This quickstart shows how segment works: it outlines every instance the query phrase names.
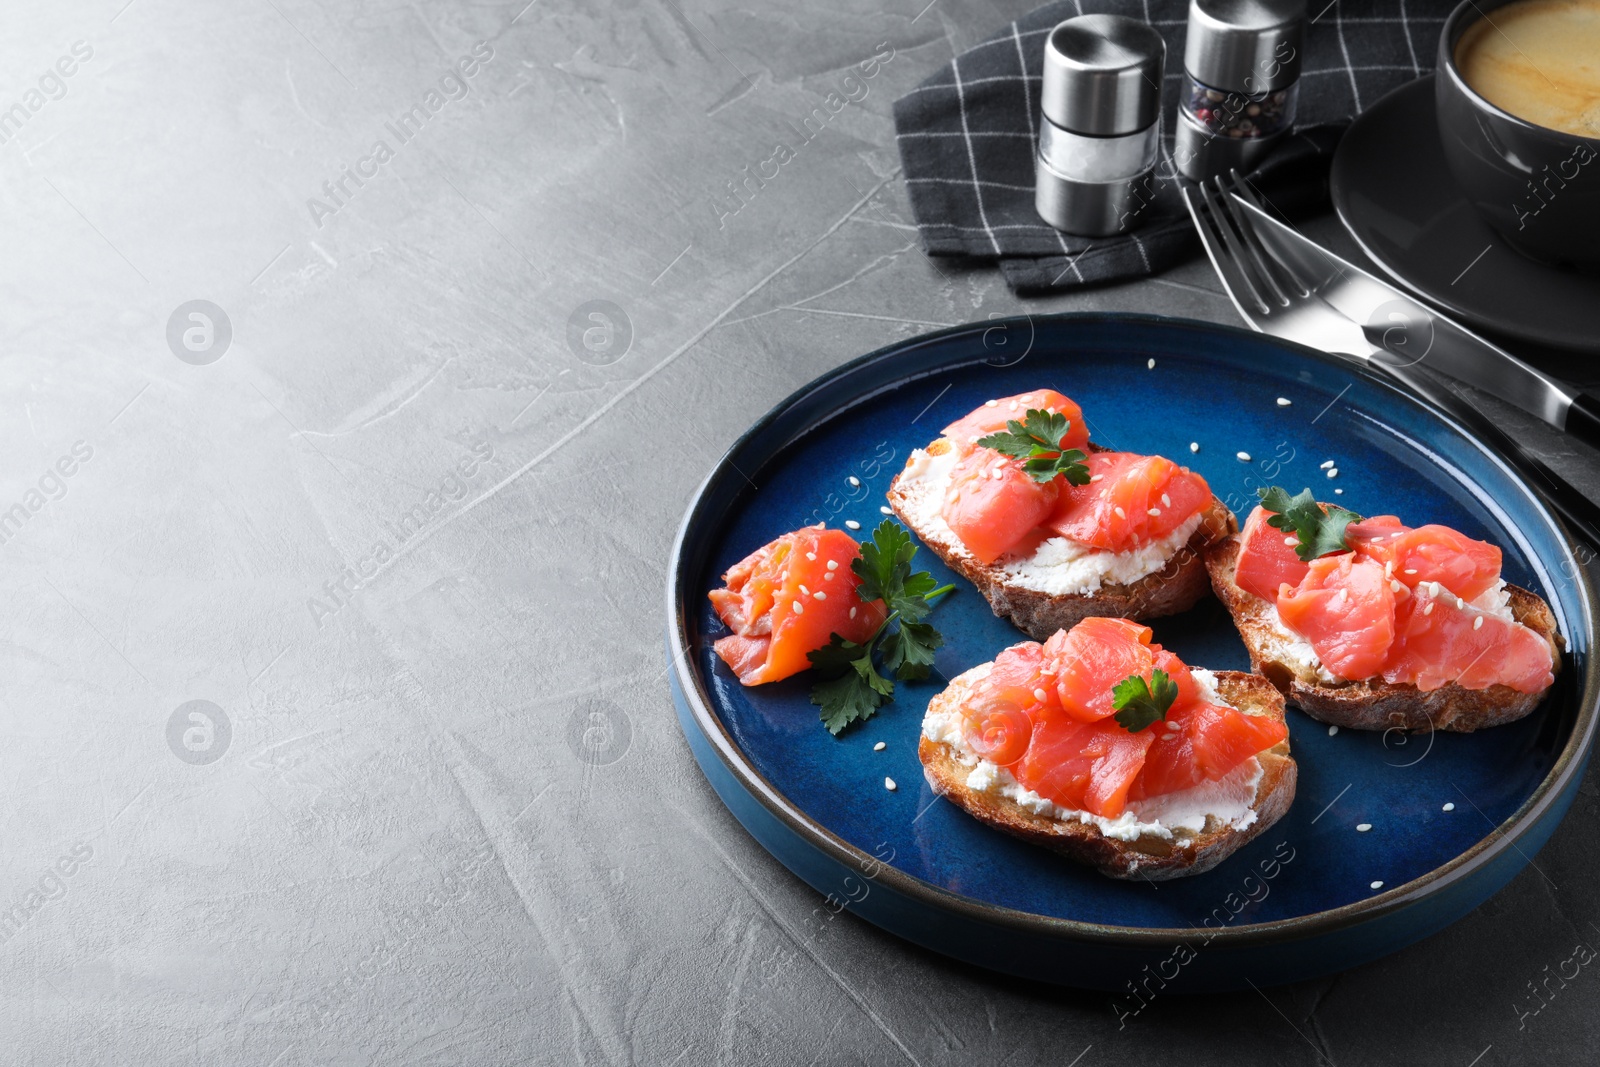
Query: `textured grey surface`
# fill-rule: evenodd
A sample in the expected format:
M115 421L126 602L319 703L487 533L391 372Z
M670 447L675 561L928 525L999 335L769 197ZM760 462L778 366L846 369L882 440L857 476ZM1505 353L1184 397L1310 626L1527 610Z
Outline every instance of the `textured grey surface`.
M1107 999L1002 981L905 945L848 916L818 924L818 899L748 838L707 788L679 732L666 690L660 598L669 539L690 492L749 421L803 382L861 352L932 327L1026 310L1135 310L1234 321L1201 263L1150 281L1020 305L991 272L954 274L921 256L896 175L891 100L1027 3L838 0L829 11L764 0L726 11L700 1L451 3L440 0L114 0L10 3L0 41L0 111L22 105L0 144L1 510L22 505L0 544L0 661L6 730L1 755L0 1058L20 1064L816 1064L1579 1063L1600 1039L1600 973L1555 978L1577 943L1600 944L1593 888L1600 811L1592 778L1555 839L1508 889L1453 929L1339 979L1227 997L1159 1000L1120 1031ZM199 298L226 311L232 344L180 361L166 340L174 309ZM632 322L631 345L597 354L568 340L568 315L589 300L614 301ZM794 151L737 211L726 186L772 157L779 140ZM1552 459L1600 490L1596 462L1527 427ZM836 91L854 97L804 144L789 131ZM386 128L433 89L438 107L407 142ZM482 40L493 53L460 82L442 78ZM845 73L887 43L894 56L850 86ZM372 175L334 200L322 190L348 167Z

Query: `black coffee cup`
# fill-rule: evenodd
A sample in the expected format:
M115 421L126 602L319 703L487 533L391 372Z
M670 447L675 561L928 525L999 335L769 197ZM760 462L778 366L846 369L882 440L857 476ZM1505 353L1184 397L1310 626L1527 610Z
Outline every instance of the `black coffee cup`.
M1460 188L1482 217L1517 251L1544 263L1600 273L1600 140L1536 125L1506 112L1487 101L1466 83L1454 59L1461 36L1479 19L1517 0L1464 0L1445 21L1439 43L1435 88L1439 131L1447 163Z

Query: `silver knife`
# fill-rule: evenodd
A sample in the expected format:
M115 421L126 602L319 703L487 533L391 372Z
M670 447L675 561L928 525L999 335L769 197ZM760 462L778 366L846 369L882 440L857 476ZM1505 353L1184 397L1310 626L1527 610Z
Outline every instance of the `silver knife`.
M1554 379L1491 342L1300 234L1236 192L1229 194L1248 215L1258 238L1273 255L1296 268L1298 273L1318 281L1314 289L1324 301L1361 326L1371 343L1410 363L1419 363L1506 401L1559 429L1600 448L1600 400Z

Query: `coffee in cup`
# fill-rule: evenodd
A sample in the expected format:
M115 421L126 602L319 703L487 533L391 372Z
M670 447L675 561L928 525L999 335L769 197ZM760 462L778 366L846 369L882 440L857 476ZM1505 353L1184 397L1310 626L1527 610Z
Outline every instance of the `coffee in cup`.
M1513 248L1532 258L1555 265L1600 272L1600 0L1464 0L1444 23L1439 46L1435 90L1440 139L1451 174L1475 209Z

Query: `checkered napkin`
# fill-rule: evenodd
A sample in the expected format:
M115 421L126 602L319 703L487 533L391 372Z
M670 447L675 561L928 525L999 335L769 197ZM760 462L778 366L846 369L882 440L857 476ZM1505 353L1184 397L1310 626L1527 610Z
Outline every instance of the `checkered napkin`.
M1175 180L1162 181L1139 229L1116 237L1087 238L1063 234L1041 221L1034 207L1034 166L1043 48L1047 34L1058 22L1081 13L1119 13L1145 19L1163 35L1168 48L1162 112L1163 137L1158 176L1177 173L1171 159L1173 121L1181 74L1188 0L1070 0L1039 8L963 54L895 103L894 114L904 174L924 245L929 254L996 262L1014 291L1037 292L1150 275L1192 256L1199 247ZM1310 0L1296 127L1250 177L1275 206L1292 215L1326 205L1326 177L1334 146L1350 118L1394 88L1432 69L1440 29L1455 0Z

